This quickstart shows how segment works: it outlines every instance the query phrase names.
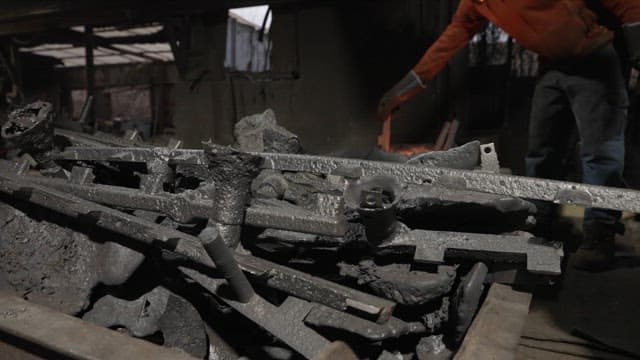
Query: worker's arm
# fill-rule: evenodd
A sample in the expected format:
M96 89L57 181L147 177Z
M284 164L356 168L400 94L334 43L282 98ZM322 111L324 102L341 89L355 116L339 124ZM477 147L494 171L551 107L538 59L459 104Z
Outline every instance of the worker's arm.
M602 5L619 19L623 25L624 35L628 50L631 63L635 68L640 69L640 0L602 0Z
M486 24L486 20L475 10L472 0L462 0L453 18L451 23L436 41L427 51L418 64L389 91L385 94L380 102L378 109L379 116L384 119L402 104L424 90L428 82L433 79L438 72L443 69L453 56L462 48L467 45L470 39Z

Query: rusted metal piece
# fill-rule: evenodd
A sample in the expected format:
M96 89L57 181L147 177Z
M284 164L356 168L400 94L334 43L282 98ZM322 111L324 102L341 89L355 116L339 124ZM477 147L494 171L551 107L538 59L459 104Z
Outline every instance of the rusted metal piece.
M341 169L351 169L365 177L384 175L395 177L399 182L421 185L437 185L452 190L467 190L516 197L589 207L635 212L640 213L640 191L613 188L559 181L496 174L465 170L450 169L393 163L303 155L254 153L264 160L263 168L284 171L294 171L322 174L330 174ZM108 148L70 148L56 158L65 160L146 162L151 159L160 158L173 164L187 163L205 165L207 161L202 150L173 150L162 148L147 149L133 148L112 149Z
M8 335L14 339L19 339L22 346L29 346L28 351L39 349L46 354L48 358L98 359L128 359L189 360L197 359L184 352L166 348L113 331L52 310L48 308L0 292L0 334Z

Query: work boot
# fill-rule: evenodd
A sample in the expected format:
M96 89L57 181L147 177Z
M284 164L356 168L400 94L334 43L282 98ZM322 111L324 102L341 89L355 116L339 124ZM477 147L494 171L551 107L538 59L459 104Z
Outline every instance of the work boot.
M596 272L606 270L611 267L614 261L615 245L615 234L623 231L621 224L609 224L601 222L591 222L583 224L583 242L577 251L573 256L573 267L582 270Z

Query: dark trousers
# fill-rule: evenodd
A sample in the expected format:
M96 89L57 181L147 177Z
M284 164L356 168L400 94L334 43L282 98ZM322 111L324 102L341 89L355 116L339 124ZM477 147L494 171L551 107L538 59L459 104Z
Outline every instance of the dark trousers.
M527 176L560 180L564 173L564 160L569 149L571 134L576 124L580 140L580 152L583 174L582 182L587 184L619 187L623 186L622 174L624 167L624 134L629 103L619 59L612 45L608 45L590 55L577 60L548 64L535 89L530 120L529 139L529 150L526 160ZM620 212L597 209L588 209L585 215L585 223L592 221L615 223L620 219Z

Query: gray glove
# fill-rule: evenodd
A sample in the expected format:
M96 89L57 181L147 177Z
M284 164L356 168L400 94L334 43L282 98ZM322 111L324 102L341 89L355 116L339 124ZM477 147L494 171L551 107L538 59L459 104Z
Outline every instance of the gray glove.
M399 106L427 88L422 82L419 76L413 71L408 72L397 84L384 94L378 105L378 115L381 120L383 120L399 108Z

